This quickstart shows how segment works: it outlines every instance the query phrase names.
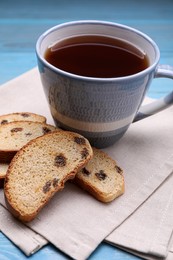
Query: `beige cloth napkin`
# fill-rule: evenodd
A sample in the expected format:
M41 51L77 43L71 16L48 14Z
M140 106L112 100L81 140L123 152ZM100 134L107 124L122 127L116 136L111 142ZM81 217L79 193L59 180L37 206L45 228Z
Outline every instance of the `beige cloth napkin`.
M2 206L0 206L0 229L2 233L3 233L17 246L27 255L28 255L32 254L36 252L42 247L48 243L48 241L40 235L23 225L17 220L13 218L6 208ZM1 190L1 199L2 197L1 203L3 200L3 194Z
M76 259L86 259L104 239L110 243L117 245L142 256L147 259L148 257L166 259L169 251L171 254L170 242L173 226L172 220L173 210L171 185L173 166L173 140L172 136L173 128L173 106L163 112L132 125L124 137L116 144L104 150L117 160L120 166L124 169L126 186L125 194L109 204L104 204L95 200L89 195L71 183L67 184L64 190L55 196L34 221L28 224L29 229L24 225L13 219L6 209L1 206L3 214L0 214L0 229L8 236L28 255L46 243L46 239L40 242L41 238L37 233L45 238L68 255ZM42 89L37 70L35 69L22 76L0 87L0 114L18 111L30 111L43 114L47 117L49 123L53 123ZM12 233L8 230L7 218L16 232L22 235L23 229L27 236L23 236L28 242L24 245L20 245L19 241L14 240ZM4 206L3 193L1 189L0 196L0 203ZM38 245L32 243L36 235ZM29 242L27 237L31 237L31 245ZM6 229L2 228L6 222ZM30 227L32 231L36 231L31 234ZM160 202L161 206L157 207ZM154 239L150 239L152 235Z
M166 257L168 253L173 258L172 243L170 240L172 234L173 226L173 174L171 174L165 181L141 207L133 214L121 225L113 232L106 238L106 241L111 243L128 251L136 251L136 255L137 254L146 258L147 259L167 258Z

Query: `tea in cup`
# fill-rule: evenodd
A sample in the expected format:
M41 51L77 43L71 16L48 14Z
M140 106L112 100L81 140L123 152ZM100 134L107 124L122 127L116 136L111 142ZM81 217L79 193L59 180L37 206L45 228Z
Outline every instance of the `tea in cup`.
M36 45L36 50L38 61L38 65L42 82L46 97L49 103L50 110L56 125L66 130L77 132L88 138L91 144L96 147L101 148L109 146L119 140L125 133L132 122L149 116L166 108L173 103L173 93L168 94L167 96L148 105L141 106L150 84L155 77L173 77L173 71L172 67L158 65L160 57L159 48L153 40L142 32L124 25L102 21L86 21L84 20L65 23L56 26L43 33L39 38Z

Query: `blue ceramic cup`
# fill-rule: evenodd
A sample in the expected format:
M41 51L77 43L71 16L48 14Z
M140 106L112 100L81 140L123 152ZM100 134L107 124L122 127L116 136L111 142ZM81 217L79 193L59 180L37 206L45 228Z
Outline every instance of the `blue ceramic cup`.
M141 105L150 84L154 78L161 77L173 78L173 68L170 66L163 66L159 65L160 52L155 42L143 33L127 26L119 24L101 21L84 21L78 21L70 22L58 25L44 32L39 38L36 45L36 51L41 79L45 94L50 106L50 110L56 125L64 129L77 132L88 138L91 144L96 147L101 148L106 147L111 145L121 138L127 130L132 122L154 114L164 109L173 104L173 92L169 94L165 97L148 105L142 106ZM48 47L63 39L77 35L79 36L85 34L104 35L117 38L130 43L147 54L149 61L148 67L142 71L132 75L128 76L112 78L99 78L76 75L60 69L48 63L45 57L45 53Z

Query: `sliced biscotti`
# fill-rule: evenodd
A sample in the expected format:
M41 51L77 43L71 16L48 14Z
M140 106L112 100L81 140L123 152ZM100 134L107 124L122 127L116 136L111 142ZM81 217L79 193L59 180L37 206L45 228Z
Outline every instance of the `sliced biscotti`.
M4 179L6 175L7 170L9 165L8 163L0 163L0 179Z
M16 122L12 122L2 125L0 125L0 162L10 162L13 157L18 150L24 145L31 140L39 136L41 136L49 132L56 130L57 128L51 125L45 123L26 121L14 121Z
M6 124L10 122L17 121L30 121L46 123L46 117L45 117L41 115L29 112L15 112L17 113L13 113L2 115L0 117L0 125Z
M64 131L56 131L37 138L31 141L22 148L14 157L8 169L5 181L4 191L8 206L12 213L19 219L25 222L30 221L35 218L38 213L56 192L62 190L66 181L73 178L80 169L89 161L93 154L92 149L87 139L78 134Z
M0 188L2 188L4 183L4 181L7 171L9 164L7 163L0 163Z
M118 166L116 162L105 153L102 151L95 148L93 148L93 157L83 169L78 173L77 174L74 180L80 187L87 191L91 194L97 199L103 202L109 202L113 200L117 197L124 193L124 183L123 170Z

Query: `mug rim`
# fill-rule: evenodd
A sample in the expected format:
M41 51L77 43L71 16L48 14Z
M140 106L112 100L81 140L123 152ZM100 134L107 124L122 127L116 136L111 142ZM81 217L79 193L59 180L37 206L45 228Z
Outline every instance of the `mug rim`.
M37 40L36 45L36 54L39 60L46 66L53 71L72 78L91 81L109 82L112 81L119 81L127 79L132 79L138 76L142 76L152 71L158 65L160 57L160 51L155 41L146 34L134 28L123 24L112 22L100 20L77 20L75 21L71 21L59 24L52 27L47 30L41 34ZM146 39L153 47L155 51L156 55L155 61L145 69L137 73L130 75L118 77L110 77L106 78L102 77L91 77L74 74L64 70L58 68L49 63L40 53L40 46L43 40L52 32L57 30L58 29L72 25L78 25L81 24L95 24L112 26L116 26L120 28L132 31L132 32L137 34Z

